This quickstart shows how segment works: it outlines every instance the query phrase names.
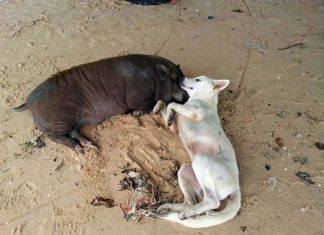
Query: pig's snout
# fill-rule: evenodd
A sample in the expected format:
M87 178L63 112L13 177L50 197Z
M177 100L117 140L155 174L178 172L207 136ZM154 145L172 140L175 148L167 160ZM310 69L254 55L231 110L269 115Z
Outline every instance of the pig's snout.
M180 103L185 103L189 98L189 97L188 93L184 90L180 88L178 88L176 92L173 93L172 97L175 102ZM180 83L181 85L181 82Z

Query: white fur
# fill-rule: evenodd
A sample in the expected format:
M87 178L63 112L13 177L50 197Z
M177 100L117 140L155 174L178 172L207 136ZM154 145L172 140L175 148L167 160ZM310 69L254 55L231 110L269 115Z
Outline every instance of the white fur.
M225 222L233 218L239 211L241 204L241 196L239 184L239 174L234 150L232 145L226 136L220 122L217 110L218 98L218 93L229 85L229 80L213 80L205 76L201 76L191 79L186 78L180 86L187 91L190 97L188 101L183 105L175 103L171 103L166 108L162 101L159 101L154 109L155 114L161 110L163 116L168 125L175 130L177 128L182 141L192 160L191 164L183 164L178 173L178 178L180 187L184 195L185 201L182 203L164 204L157 209L159 213L170 211L172 212L159 217L191 227L196 228L214 226ZM220 207L220 201L226 200L226 207L221 211L211 211ZM198 198L203 199L197 203ZM173 123L172 120L175 112Z

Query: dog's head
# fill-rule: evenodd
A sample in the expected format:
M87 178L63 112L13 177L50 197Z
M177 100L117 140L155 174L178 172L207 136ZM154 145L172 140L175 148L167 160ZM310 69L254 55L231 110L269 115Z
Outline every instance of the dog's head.
M189 97L201 97L212 98L216 95L218 95L218 92L224 89L229 85L230 81L228 80L214 80L205 76L197 76L199 77L191 78L184 78L184 79L180 84L183 89L186 90L189 95Z
M162 99L163 100L167 103L169 103L173 101L179 103L185 103L188 99L189 98L188 94L185 90L181 88L180 83L184 78L184 76L179 66L172 63L167 63L169 64L157 64L156 66L157 72L160 82L159 81L160 86L159 99L156 100L158 100Z

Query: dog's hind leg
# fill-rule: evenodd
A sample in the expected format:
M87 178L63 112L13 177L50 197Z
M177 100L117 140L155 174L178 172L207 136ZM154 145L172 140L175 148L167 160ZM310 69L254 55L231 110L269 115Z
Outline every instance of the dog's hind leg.
M217 195L213 195L212 197L209 195L208 194L209 188L205 186L202 187L205 196L204 197L203 201L197 204L184 208L179 214L179 218L182 219L187 219L192 216L201 214L208 211L213 209L217 209L220 205L220 201ZM207 194L208 196L205 195Z
M199 184L203 191L203 196L204 196L203 200L199 203L185 208L180 212L179 217L181 219L186 219L192 216L201 214L209 210L218 208L220 205L220 200L215 190L215 185L213 181L216 180L212 176L212 171L216 169L211 169L211 164L210 160L212 160L210 156L204 155L200 155L196 154L194 158L192 164L192 168Z
M180 188L184 195L184 203L186 203L190 205L193 205L197 203L196 198L198 196L204 196L202 195L201 194L202 190L198 182L194 172L190 164L186 163L181 166L181 167L178 172L178 177Z
M181 166L181 167L178 172L178 177L179 183L181 190L184 195L184 202L182 203L167 203L159 207L157 211L161 214L161 213L166 212L170 210L171 211L177 212L185 210L188 207L197 203L196 198L198 197L196 196L201 196L202 190L197 180L193 170L190 164L186 163Z

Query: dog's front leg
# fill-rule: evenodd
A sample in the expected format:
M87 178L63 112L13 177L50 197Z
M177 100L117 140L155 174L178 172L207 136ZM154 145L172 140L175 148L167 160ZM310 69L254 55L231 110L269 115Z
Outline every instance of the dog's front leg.
M175 116L175 112L173 110L172 115L168 114L170 115L167 114L167 109L166 104L163 100L159 100L156 104L153 109L153 113L154 115L160 113L161 113L163 118L165 122L169 127L173 133L176 133L178 130L176 122L173 122L173 120ZM168 119L172 120L170 125L168 125Z
M153 113L154 115L158 114L162 112L162 113L166 111L166 103L162 100L158 100L153 109Z
M161 113L164 120L167 121L167 111L166 104L163 100L159 100L156 104L153 109L153 114L155 115Z
M174 117L174 113L178 113L187 117L195 121L199 121L204 119L204 116L202 112L200 112L199 107L195 106L178 104L173 102L174 103L170 103L167 107L166 116L167 120L167 124L170 126L172 123Z

